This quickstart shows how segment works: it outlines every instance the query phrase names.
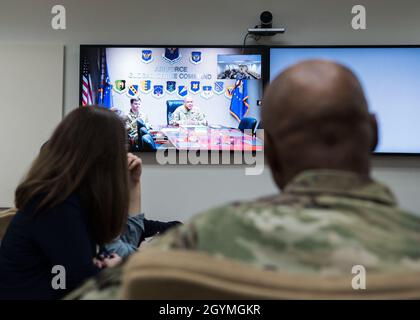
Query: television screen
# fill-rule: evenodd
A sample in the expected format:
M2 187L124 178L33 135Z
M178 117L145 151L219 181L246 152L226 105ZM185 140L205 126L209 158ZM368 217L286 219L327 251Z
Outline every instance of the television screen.
M420 116L420 47L281 47L270 49L270 81L286 68L303 60L312 59L325 59L335 61L349 67L360 80L365 92L371 112L376 114L379 126L379 144L376 150L377 153L420 153L420 126L418 125Z
M80 51L80 105L97 104L111 109L119 115L126 125L128 139L131 151L150 151L160 149L193 150L220 150L259 151L263 149L262 142L254 133L260 118L260 102L263 90L263 55L260 47L188 47L104 46L82 45Z

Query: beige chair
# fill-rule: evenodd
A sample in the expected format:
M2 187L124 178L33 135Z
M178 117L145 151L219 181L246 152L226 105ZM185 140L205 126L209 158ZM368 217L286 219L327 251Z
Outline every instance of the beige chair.
M192 251L177 250L164 252L153 249L147 249L133 255L128 262L124 269L122 290L120 298L125 299L267 299L420 299L420 272L399 274L367 274L366 290L354 290L351 285L353 275L349 272L349 276L331 277L306 276L273 271L266 271L228 259L221 259L204 254Z
M16 208L13 208L0 212L0 240L3 238L10 223L12 219L16 212Z

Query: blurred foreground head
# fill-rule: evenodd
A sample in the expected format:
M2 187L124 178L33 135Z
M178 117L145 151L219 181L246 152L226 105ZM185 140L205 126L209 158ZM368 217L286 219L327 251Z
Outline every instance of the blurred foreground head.
M17 188L15 194L15 205L21 211L36 197L42 195L42 199L35 211L40 214L66 200L71 194L75 193L79 195L87 211L93 237L97 244L103 244L111 241L117 237L123 229L128 213L128 177L126 139L126 131L123 123L114 112L98 106L91 106L78 108L69 113L58 125L47 143L43 145L39 154L34 161L29 171Z
M295 65L287 69L276 78L265 92L262 111L262 120L265 131L265 152L272 171L273 177L277 185L282 188L299 173L305 170L318 169L345 170L364 175L369 175L370 167L370 155L377 145L377 124L374 115L369 114L367 103L363 90L357 78L348 68L332 62L319 60L310 60Z

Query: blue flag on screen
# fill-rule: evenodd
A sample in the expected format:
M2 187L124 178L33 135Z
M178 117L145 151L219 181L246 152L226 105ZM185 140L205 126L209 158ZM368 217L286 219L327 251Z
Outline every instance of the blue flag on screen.
M247 79L237 81L233 90L232 95L230 107L230 112L233 117L240 122L245 115L248 111L249 107L248 100L247 83Z
M100 60L101 58L100 65L100 80L98 90L98 99L97 104L104 107L109 108L113 107L112 94L112 85L109 78L107 66L106 55L106 49L102 47L101 51Z

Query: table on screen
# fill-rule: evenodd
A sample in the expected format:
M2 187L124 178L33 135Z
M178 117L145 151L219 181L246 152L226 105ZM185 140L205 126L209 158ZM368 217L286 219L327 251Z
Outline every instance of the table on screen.
M173 148L184 151L189 150L218 151L263 151L263 144L262 140L252 135L243 132L238 129L219 126L181 126L177 127L173 126L163 126L156 130L153 131L153 135L160 148ZM165 136L167 140L163 143L162 136Z

